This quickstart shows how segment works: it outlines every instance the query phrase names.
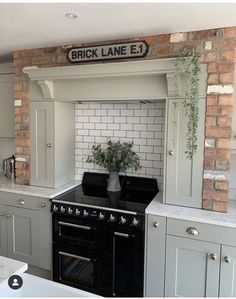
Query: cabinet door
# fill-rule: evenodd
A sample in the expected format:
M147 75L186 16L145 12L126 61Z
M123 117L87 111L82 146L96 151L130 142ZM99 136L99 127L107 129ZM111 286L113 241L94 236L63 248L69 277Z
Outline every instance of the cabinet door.
M13 207L7 206L7 227L8 249L8 257L26 262L33 265L37 266L38 262L38 212L33 210L22 208Z
M150 215L148 215L146 239L145 258L145 278L144 282L145 288L145 297L164 297L164 284L165 262L165 250L166 228L166 217L161 217Z
M14 79L13 74L2 74L4 75L0 75L0 137L14 137L14 96L13 98L14 87L13 82L14 84Z
M167 132L166 175L166 203L200 208L202 201L202 190L203 168L204 135L205 111L205 100L201 99L199 101L199 119L197 135L198 136L197 145L198 145L197 150L192 160L187 159L185 154L186 146L187 120L185 114L185 110L183 107L183 100L169 100L168 107L168 125Z
M0 205L0 256L7 256L7 235L6 218L6 206L4 205Z
M220 245L206 242L193 240L180 237L171 236L167 235L166 268L165 295L167 297L218 297L219 272L220 260ZM215 254L216 259L212 258L212 254Z
M220 297L236 297L236 247L234 247L222 245L221 265L220 284Z
M39 260L38 267L48 270L52 270L52 216L50 212L50 203L48 199L40 199L39 202Z
M30 113L31 117L30 124L31 128L30 132L31 144L31 185L34 185L48 187L53 187L54 183L54 122L53 103L45 102L30 102Z

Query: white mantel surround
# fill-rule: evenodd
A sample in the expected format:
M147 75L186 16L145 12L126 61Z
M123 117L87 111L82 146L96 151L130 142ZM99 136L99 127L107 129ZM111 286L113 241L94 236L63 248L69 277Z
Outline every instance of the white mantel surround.
M176 65L176 59L159 59L155 60L148 60L113 63L105 63L85 65L76 65L60 67L40 68L33 66L24 68L24 72L29 75L30 83L30 101L44 100L69 101L88 101L105 100L114 101L153 100L164 99L184 95L184 81L182 77L177 74ZM202 86L200 93L204 94L206 86ZM202 65L203 69L206 66Z

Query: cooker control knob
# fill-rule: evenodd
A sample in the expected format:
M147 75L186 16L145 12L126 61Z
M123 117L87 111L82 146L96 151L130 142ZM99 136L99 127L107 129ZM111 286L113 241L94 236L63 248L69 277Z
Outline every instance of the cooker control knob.
M116 219L115 216L112 215L114 214L110 214L109 221L109 222L114 223Z
M100 212L98 216L99 221L100 220L104 220L105 216L104 213Z
M120 224L125 224L127 221L127 219L123 216L121 216L120 219Z
M77 216L79 216L81 213L81 211L77 208L76 207L75 214Z
M65 207L63 206L60 207L60 212L63 213L66 211Z
M73 212L73 209L70 207L69 206L67 211L70 216Z
M139 221L134 217L132 221L132 225L135 226L137 226L139 223Z
M90 214L89 213L86 209L83 211L83 216L86 217Z
M57 205L53 205L53 212L57 212L58 210L58 206Z

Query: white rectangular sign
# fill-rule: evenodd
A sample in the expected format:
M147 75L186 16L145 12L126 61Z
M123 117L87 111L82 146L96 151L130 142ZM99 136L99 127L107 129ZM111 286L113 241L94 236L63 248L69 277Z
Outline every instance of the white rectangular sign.
M145 57L148 52L148 44L144 41L139 41L137 42L132 42L117 44L99 46L87 47L73 48L69 50L68 54L68 58L70 62L78 62L95 61L112 59L123 59L132 58Z

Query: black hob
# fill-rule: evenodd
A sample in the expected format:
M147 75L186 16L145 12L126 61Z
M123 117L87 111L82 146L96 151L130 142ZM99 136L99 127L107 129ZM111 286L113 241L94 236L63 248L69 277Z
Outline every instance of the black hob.
M110 210L127 211L139 213L144 213L147 206L159 191L156 179L130 176L119 176L121 187L121 192L108 192L107 190L108 174L93 173L85 172L83 177L82 184L68 191L53 199L52 201L67 204L90 207L100 208Z

